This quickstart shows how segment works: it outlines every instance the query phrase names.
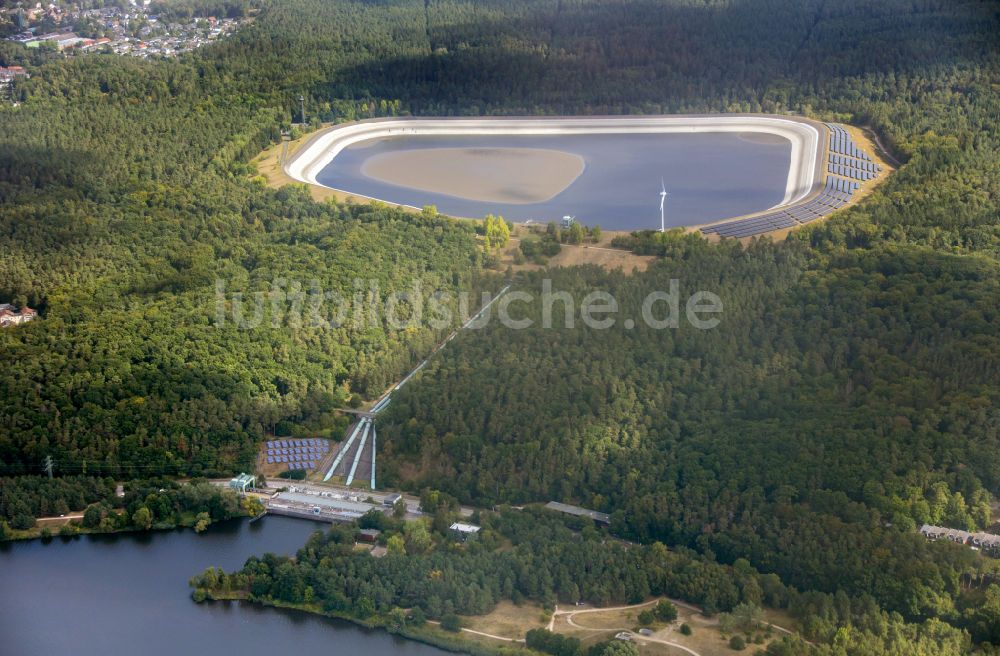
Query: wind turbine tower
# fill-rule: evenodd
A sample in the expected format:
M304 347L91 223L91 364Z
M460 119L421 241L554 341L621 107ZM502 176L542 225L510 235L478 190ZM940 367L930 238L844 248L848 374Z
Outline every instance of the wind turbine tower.
M668 195L665 189L665 184L663 178L661 178L660 206L661 218L661 226L660 233L665 232L665 200Z

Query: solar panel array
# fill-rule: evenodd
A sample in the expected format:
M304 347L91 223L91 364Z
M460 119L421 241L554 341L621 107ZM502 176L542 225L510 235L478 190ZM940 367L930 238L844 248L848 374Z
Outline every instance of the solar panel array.
M754 236L776 230L796 227L827 215L846 204L860 185L859 181L865 181L875 178L882 169L868 155L854 144L846 130L838 125L826 124L831 131L830 140L830 162L824 188L818 196L804 203L790 206L761 215L722 223L702 228L702 232L708 234L714 233L724 237L739 238Z
M329 450L329 444L324 440L316 438L305 439L275 440L267 441L266 460L268 464L288 464L288 469L315 469Z
M855 145L850 135L843 127L833 124L824 124L830 129L828 173L855 180L867 181L876 178L881 171L881 167L873 161L870 155Z

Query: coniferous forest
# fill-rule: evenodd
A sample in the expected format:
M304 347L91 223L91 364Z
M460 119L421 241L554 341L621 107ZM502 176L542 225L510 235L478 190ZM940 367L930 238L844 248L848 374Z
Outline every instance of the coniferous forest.
M400 392L378 422L384 484L407 489L436 488L478 507L559 499L610 513L612 534L644 545L622 557L614 543L568 533L556 518L506 512L483 518L496 539L461 553L432 547L371 562L342 548L339 532L313 540L295 561L253 560L235 582L259 596L296 602L306 585L332 606L381 612L417 603L430 616L483 611L500 599L569 600L571 583L610 603L660 591L726 610L746 600L786 608L802 621L809 644L778 641L770 654L960 654L1000 644L1000 587L995 559L956 545L926 542L916 530L922 523L997 532L993 515L1000 479L1000 4L976 0L398 0L262 0L250 4L251 21L233 36L171 60L143 60L98 53L70 57L0 41L0 65L26 65L32 78L16 82L0 117L0 299L40 310L38 321L0 332L0 473L7 519L109 501L109 481L168 476L223 476L252 467L261 439L288 425L338 439L347 421L334 412L355 397L372 398L425 356L448 329L297 325L269 304L265 321L249 329L215 322L217 280L229 295L270 291L276 281L301 280L351 296L357 279L376 280L383 296L419 280L429 290L497 290L506 275L490 269L470 223L379 206L313 201L303 188L267 189L248 162L289 128L302 93L313 123L395 115L523 115L730 112L792 113L869 128L900 168L863 202L780 242L714 243L679 233L622 236L617 245L659 258L647 271L628 275L587 266L513 275L511 289L538 292L543 277L578 300L593 290L610 291L633 317L644 296L678 278L686 294L704 288L720 295L726 309L716 329L507 329L497 323L461 334ZM433 607L412 579L448 567L482 577L475 595L440 584ZM613 579L626 561L640 572L610 591L580 573L599 560ZM58 485L17 477L39 475L46 455L57 463ZM698 585L680 586L676 569L696 569ZM490 557L491 547L538 558ZM172 499L157 520L185 511ZM519 305L527 317L540 318L541 306ZM667 566L656 542L672 548Z

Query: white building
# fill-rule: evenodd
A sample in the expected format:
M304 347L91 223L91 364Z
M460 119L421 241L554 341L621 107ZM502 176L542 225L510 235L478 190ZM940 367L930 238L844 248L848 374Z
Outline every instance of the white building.
M474 525L458 522L452 524L449 528L453 535L462 542L466 542L476 536L480 532L481 527Z

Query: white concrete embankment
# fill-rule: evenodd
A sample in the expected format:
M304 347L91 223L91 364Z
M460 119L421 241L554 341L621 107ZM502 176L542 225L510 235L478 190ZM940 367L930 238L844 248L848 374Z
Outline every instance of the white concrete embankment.
M313 137L285 166L286 173L298 181L322 186L315 177L345 148L360 142L396 136L429 135L441 136L496 135L659 134L674 133L751 132L768 134L787 139L791 144L790 166L783 200L776 208L796 202L808 195L817 181L817 156L820 146L820 130L809 122L776 116L740 115L710 115L706 116L670 116L575 118L504 118L458 119L389 118L334 126Z

